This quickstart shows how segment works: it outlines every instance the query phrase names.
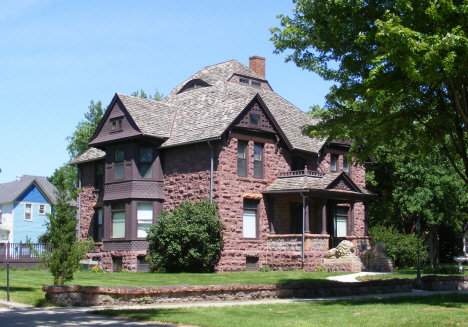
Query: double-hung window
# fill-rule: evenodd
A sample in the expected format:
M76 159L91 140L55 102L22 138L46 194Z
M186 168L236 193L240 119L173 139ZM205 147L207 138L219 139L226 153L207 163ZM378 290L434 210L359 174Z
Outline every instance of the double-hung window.
M102 208L98 208L95 212L96 218L96 222L95 241L97 242L101 242L102 238L103 222L103 210Z
M44 204L40 204L39 207L38 211L39 215L45 215L46 213L46 205Z
M24 220L28 221L32 221L32 204L25 204L24 211Z
M246 176L247 174L247 142L243 141L238 141L237 165L237 174L240 176Z
M103 188L104 180L104 163L102 162L96 164L95 186L95 189L101 189Z
M124 179L124 168L125 150L123 149L116 149L114 153L114 180L119 180Z
M125 209L125 203L117 203L119 204L115 204L111 205L111 230L110 237L113 238L125 238L125 224L126 220Z
M259 143L254 143L254 177L261 178L263 177L263 144Z
M349 174L349 167L348 162L345 156L343 156L343 170L344 172L348 172Z
M151 203L138 203L137 206L137 237L140 238L146 238L148 229L151 225L153 222L153 204Z
M333 171L337 171L337 166L338 156L332 154L330 158L330 170Z
M139 150L139 159L138 168L139 178L152 178L152 174L153 152L153 148L151 147L140 147Z
M243 208L243 238L258 238L257 232L258 228L257 227L257 214L258 200L244 199Z

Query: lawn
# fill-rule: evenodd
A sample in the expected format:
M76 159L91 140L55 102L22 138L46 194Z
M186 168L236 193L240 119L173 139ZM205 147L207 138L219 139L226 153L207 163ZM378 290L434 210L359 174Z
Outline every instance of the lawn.
M337 275L343 275L344 273L311 272L297 271L273 271L271 272L245 272L210 274L190 274L186 273L176 274L154 273L128 273L124 272L111 274L103 273L81 272L75 274L75 278L70 284L85 286L157 286L180 285L215 285L238 284L279 284L303 282L328 282L325 277ZM48 271L10 271L10 300L16 302L24 303L37 306L46 305L44 298L45 293L42 290L42 286L53 285L53 279L51 275ZM6 271L0 271L0 299L6 299Z
M439 294L420 297L400 297L380 299L350 300L279 304L266 304L250 306L245 306L168 309L105 311L96 312L99 314L178 324L185 324L210 327L239 326L265 327L302 326L444 326L459 326L468 324L468 295L452 293L443 295Z

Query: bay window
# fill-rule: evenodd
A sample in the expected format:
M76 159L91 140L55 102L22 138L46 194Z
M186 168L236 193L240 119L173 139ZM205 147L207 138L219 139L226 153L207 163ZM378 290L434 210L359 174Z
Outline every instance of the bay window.
M123 149L116 149L114 153L114 180L119 180L124 179L124 170L125 150Z
M117 203L119 204L115 204L111 205L111 230L110 237L113 238L125 238L125 224L126 220L125 207L125 203Z
M153 222L153 204L151 203L138 203L137 206L137 237L140 238L146 238L147 234L147 230L151 225Z

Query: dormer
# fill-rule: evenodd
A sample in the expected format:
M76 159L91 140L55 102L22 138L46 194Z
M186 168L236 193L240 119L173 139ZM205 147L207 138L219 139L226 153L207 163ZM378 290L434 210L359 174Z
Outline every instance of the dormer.
M195 79L186 83L178 93L180 93L191 90L210 86L209 84L204 81L200 79Z

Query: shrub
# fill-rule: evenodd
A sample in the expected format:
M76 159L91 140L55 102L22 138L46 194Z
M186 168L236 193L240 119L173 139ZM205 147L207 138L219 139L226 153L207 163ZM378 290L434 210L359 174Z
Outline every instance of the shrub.
M222 245L222 224L219 220L218 209L217 204L211 204L206 200L193 203L186 201L182 202L179 206L174 208L172 215L164 209L157 219L157 223L151 226L148 232L147 239L149 243L148 252L148 261L152 266L153 271L178 272L210 272L214 270L214 267L219 257L219 252Z
M35 265L32 270L35 271L41 271L41 265L39 264L37 265Z
M443 265L439 267L435 267L427 266L423 267L423 273L426 274L462 274L459 270L458 265Z
M398 232L393 226L388 227L380 226L376 226L369 229L369 233L373 238L372 243L374 244L380 241L387 246L387 252L388 256L394 259L396 267L402 268L407 267L412 267L417 265L417 235L413 234L406 234ZM420 252L421 260L426 257L426 248L420 244Z
M100 264L97 264L92 267L91 268L91 272L97 273L102 272L103 272L102 268Z
M4 271L7 269L5 267L1 266L0 267L0 271Z
M17 271L17 268L14 266L10 266L10 271Z
M19 271L30 271L30 268L27 266L20 268Z

